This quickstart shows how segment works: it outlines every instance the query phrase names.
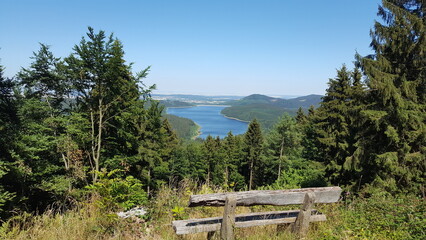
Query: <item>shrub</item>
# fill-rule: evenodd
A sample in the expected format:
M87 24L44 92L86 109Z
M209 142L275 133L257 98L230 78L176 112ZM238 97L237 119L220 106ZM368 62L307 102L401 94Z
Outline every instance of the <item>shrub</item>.
M117 169L107 172L104 168L99 174L99 180L96 182L86 187L88 189L93 193L99 195L99 200L97 200L97 204L104 210L113 210L122 209L127 210L131 208L139 205L143 205L147 204L148 198L146 193L143 189L142 183L137 179L132 176L128 176L124 179L119 177L112 177L122 171Z

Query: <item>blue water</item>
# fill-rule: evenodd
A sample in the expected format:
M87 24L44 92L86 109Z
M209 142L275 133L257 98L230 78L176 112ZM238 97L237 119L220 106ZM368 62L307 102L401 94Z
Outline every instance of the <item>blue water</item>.
M224 117L220 112L226 106L194 106L196 107L180 108L168 108L166 113L186 118L191 119L201 127L201 135L198 137L205 139L209 135L214 137L218 136L223 139L231 130L233 135L237 135L245 133L248 127L248 123Z

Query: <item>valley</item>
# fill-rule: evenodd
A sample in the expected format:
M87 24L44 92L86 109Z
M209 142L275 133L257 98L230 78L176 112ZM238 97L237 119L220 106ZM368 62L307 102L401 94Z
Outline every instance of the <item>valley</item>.
M306 112L309 107L318 107L321 100L322 95L310 95L287 99L280 98L257 94L253 94L246 97L230 96L212 96L190 95L153 95L154 99L159 100L167 109L176 108L184 108L193 107L201 105L210 105L214 106L221 105L225 105L218 114L213 116L221 118L221 114L226 118L249 122L256 118L260 122L261 126L264 130L270 129L278 120L284 114L288 114L294 116L300 107ZM194 127L198 124L193 121L197 116L183 114L178 117L187 119L184 121L179 121L175 118L170 117L170 115L179 114L182 110L168 111L167 117L171 124L173 129L177 132L178 136L184 136L185 139L192 139L198 135L198 131L194 131ZM227 132L232 131L232 123L217 126L222 129L219 135L223 137ZM216 132L218 130L210 131L209 127L214 125L204 116L204 124L209 126L199 126L207 132ZM215 117L210 121L215 121ZM184 116L192 116L187 118ZM216 135L212 134L213 138Z

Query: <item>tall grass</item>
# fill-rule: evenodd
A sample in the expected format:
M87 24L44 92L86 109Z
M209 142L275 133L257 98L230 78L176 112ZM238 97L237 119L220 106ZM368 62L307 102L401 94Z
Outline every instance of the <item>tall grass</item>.
M119 219L113 212L106 213L95 204L96 199L91 199L81 204L74 209L62 214L49 211L41 215L20 214L3 223L0 232L0 239L116 239L145 239L149 240L170 239L186 239L191 240L206 239L206 233L191 234L179 237L175 234L170 223L175 219L202 218L222 215L223 208L206 207L188 208L187 203L191 194L202 194L225 191L224 189L214 188L205 185L197 186L194 182L185 181L175 188L163 186L149 202L149 215L144 219L139 218ZM426 235L426 207L424 199L411 196L398 196L374 195L368 198L354 198L334 204L319 204L315 207L327 215L327 222L311 223L307 239L424 239ZM276 226L263 226L235 230L237 239L296 239L289 231L278 231ZM283 209L269 206L260 206L256 207L237 207L237 213L278 209ZM214 237L219 240L219 233ZM298 205L291 208L297 209Z

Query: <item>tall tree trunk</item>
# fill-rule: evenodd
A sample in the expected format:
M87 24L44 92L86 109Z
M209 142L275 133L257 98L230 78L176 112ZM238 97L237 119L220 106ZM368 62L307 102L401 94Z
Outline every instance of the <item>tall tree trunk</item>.
M283 153L284 147L284 140L283 138L281 143L280 150L279 162L278 171L278 179L280 179L282 164Z
M150 196L150 191L151 177L151 170L149 166L148 173L148 178L147 191L147 195Z
M100 169L100 160L102 145L102 131L104 123L103 124L104 118L103 120L104 114L103 103L102 99L103 98L99 99L99 107L98 111L99 111L98 115L99 117L98 122L94 122L96 121L93 111L91 111L91 120L92 130L91 134L92 142L92 158L95 166L94 167L94 172L92 176L93 178L93 182L96 182L98 177L98 173ZM95 131L95 127L97 127L97 132Z
M224 180L225 186L228 186L229 173L228 166L229 168L228 163L225 163L225 169L224 178L225 178Z
M253 175L254 159L252 159L250 163L250 169L249 184L249 190L250 190L252 189Z

